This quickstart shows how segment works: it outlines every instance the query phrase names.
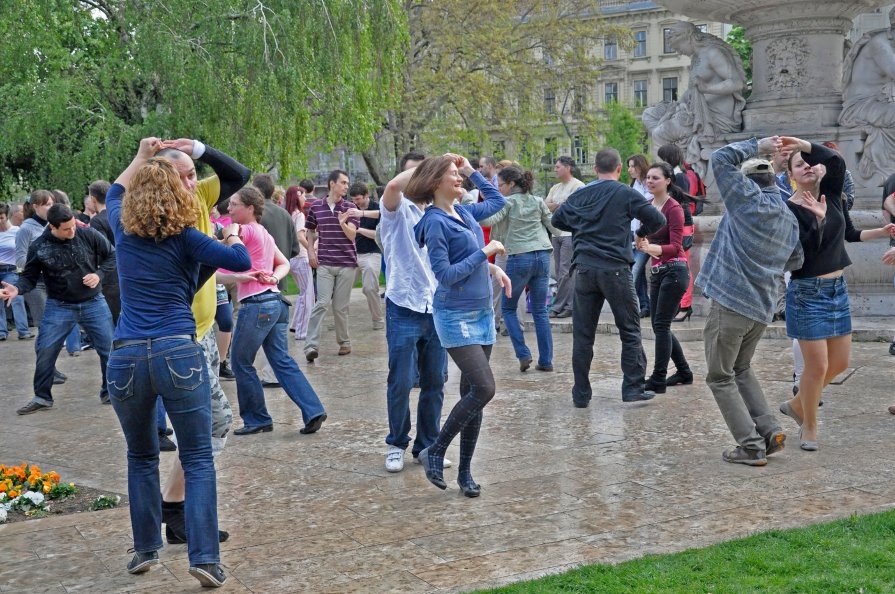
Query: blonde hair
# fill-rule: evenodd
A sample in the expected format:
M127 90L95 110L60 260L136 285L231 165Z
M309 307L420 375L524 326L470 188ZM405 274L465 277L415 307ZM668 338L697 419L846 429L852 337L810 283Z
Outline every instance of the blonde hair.
M195 226L197 222L196 198L185 189L181 181L177 170L169 159L162 157L153 157L141 166L134 175L122 203L121 223L125 232L140 237L160 241L179 234L187 227Z

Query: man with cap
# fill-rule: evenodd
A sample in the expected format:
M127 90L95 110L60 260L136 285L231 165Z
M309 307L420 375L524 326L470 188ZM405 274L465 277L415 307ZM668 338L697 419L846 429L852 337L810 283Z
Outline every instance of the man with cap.
M722 460L759 467L767 464L767 456L783 449L785 436L771 410L751 366L751 361L758 343L775 312L778 288L774 279L786 270L799 269L803 260L797 221L781 198L771 161L757 156L772 156L783 147L778 137L733 143L715 151L711 157L712 170L726 210L695 283L712 302L704 330L704 344L707 366L706 381L738 446L723 453Z

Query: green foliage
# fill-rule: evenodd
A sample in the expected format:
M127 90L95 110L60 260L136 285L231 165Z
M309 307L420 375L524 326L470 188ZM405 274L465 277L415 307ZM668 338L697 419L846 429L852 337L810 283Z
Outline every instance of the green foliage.
M624 160L637 153L646 153L647 133L640 119L632 109L617 102L612 102L605 105L605 117L597 121L596 127L602 139L602 146L614 148L619 151L623 162L621 182L626 183L630 182Z
M752 78L752 47L750 41L745 38L743 27L738 26L734 26L728 34L725 41L731 45L741 58L745 72L748 86L751 90Z
M63 499L71 496L77 493L78 490L73 483L56 483L47 494L47 499Z
M708 547L666 555L654 555L616 565L589 565L563 574L516 584L489 591L504 594L578 592L620 593L641 592L676 594L680 592L795 592L807 594L821 592L895 592L895 556L891 553L895 535L895 510L883 513L849 518L830 523L783 531L772 531Z
M597 16L602 12L600 0L515 0L509 3L498 0L480 0L472 4L465 0L404 0L410 34L399 100L384 113L381 135L395 160L412 148L422 148L431 154L465 147L470 154L495 152L505 140L512 159L539 162L546 126L557 126L574 114L576 90L583 96L590 94L602 64L595 51L606 37L615 37L623 48L632 46L631 29L610 26ZM555 109L547 111L544 93L549 88L555 97ZM491 138L496 131L500 139Z
M120 496L114 495L101 495L91 502L90 507L90 511L97 511L105 509L110 509L115 507L119 504L121 499Z
M20 0L5 3L0 15L0 131L0 199L17 188L58 187L78 197L92 178L114 178L132 157L139 138L147 135L200 138L224 149L257 170L277 165L284 176L301 172L307 147L312 143L324 149L337 143L353 148L369 145L379 127L379 116L395 99L407 37L405 16L397 0L183 0L174 4L135 0Z

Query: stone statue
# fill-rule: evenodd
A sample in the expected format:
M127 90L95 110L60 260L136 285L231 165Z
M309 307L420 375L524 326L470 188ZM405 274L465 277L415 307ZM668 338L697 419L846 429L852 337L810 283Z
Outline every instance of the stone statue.
M880 182L895 170L895 8L889 14L890 28L866 33L851 49L846 56L843 71L843 108L839 118L839 125L846 128L857 128L863 130L867 135L857 170L858 175L866 181L876 177Z
M679 21L671 27L669 41L674 50L691 57L688 88L679 101L664 102L646 109L641 117L655 145L676 144L684 149L686 160L705 178L707 173L707 154L703 155L702 142L710 142L722 133L739 132L742 128L742 111L745 105L744 92L746 88L746 78L739 55L726 43L717 37L701 31L691 22Z

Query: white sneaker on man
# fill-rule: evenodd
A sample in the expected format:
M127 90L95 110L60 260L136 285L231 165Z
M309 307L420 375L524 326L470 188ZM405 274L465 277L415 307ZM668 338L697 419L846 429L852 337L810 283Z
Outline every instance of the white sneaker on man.
M394 473L402 471L404 467L404 449L393 445L389 445L386 457L385 467L387 472Z

